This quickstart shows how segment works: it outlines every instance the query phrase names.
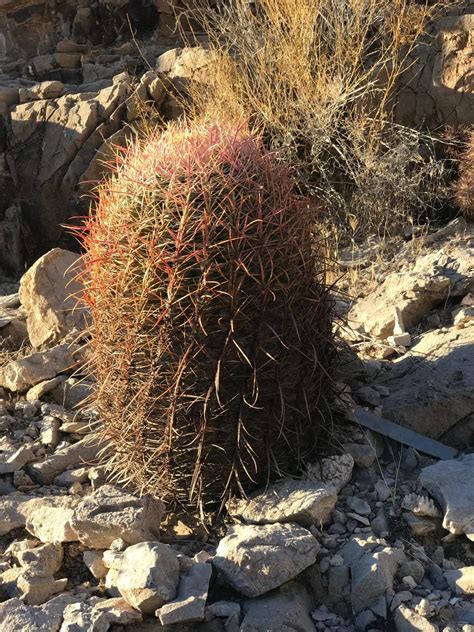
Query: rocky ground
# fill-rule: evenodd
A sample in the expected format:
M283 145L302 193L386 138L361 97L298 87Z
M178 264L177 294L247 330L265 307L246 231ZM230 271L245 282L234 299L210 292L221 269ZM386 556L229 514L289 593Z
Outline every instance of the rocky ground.
M100 420L83 402L94 386L82 367L81 334L87 317L68 300L72 275L80 264L77 255L57 248L44 256L23 276L19 288L5 284L0 302L0 333L4 345L0 407L0 629L4 632L74 632L186 630L241 632L339 630L474 631L474 409L473 228L460 219L421 240L416 249L408 243L392 270L381 270L373 293L368 285L355 305L339 301L337 308L348 316L351 327L340 331L347 341L339 371L341 402L348 421L330 436L331 451L317 463L309 464L302 480L284 480L248 499L232 502L223 525L208 533L190 517L170 515L159 499L139 498L109 480L99 461L100 447L93 432ZM396 441L354 422L363 409L413 431L454 448L445 460Z

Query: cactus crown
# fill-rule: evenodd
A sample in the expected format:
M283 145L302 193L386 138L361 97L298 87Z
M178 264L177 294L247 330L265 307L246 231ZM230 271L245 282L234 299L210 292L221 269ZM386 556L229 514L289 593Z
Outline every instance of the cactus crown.
M323 282L324 260L313 240L311 211L307 200L295 194L293 176L246 126L172 124L165 132L152 132L119 155L113 176L99 188L97 207L85 231L87 300L92 313L91 356L97 383L96 404L104 422L103 433L114 449L108 465L120 481L127 481L140 490L200 508L224 502L231 494L244 492L285 474L297 474L304 459L314 454L322 421L327 418L328 368L332 347L328 291Z

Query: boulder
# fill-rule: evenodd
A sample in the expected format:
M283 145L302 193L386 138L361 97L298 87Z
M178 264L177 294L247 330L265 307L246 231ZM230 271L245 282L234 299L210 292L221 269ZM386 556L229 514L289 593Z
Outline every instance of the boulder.
M474 487L472 483L474 479L474 454L467 454L457 459L442 461L423 469L420 475L419 480L423 487L432 495L442 508L444 513L443 527L454 534L465 534L470 540L474 541Z
M320 525L326 523L331 512L335 506L337 497L335 489L332 485L308 481L286 480L273 485L263 492L258 492L249 499L235 500L229 503L229 513L233 516L237 516L247 523L258 524L267 524L293 522L303 526Z
M223 577L224 581L237 591L248 597L256 597L276 588L300 574L303 570L315 563L319 549L319 544L308 530L298 525L290 524L275 524L261 526L241 525L231 528L228 534L219 542L213 564Z
M100 487L93 493L82 500L75 510L70 524L81 542L90 548L107 549L115 539L122 538L126 544L134 544L149 540L156 540L158 535L164 506L161 501L146 496L139 498L128 493L112 485L105 485Z
M463 445L461 438L463 424L469 423L469 417L474 411L474 364L472 360L472 332L470 327L462 330L432 331L424 334L419 341L408 353L392 363L390 369L378 381L379 385L387 382L390 386L390 395L384 399L382 407L382 416L422 434L464 449L470 442L471 437L467 436Z
M21 359L9 362L4 368L0 370L0 386L4 387L13 392L25 392L33 386L41 382L55 377L59 374L73 369L76 365L74 354L75 348L67 344L61 344L43 352L36 352Z
M84 272L80 256L75 253L59 248L54 248L37 260L22 277L20 285L20 300L27 314L27 326L29 338L32 345L37 348L43 345L54 345L70 334L76 334L84 329L86 325L86 314L85 309L80 302L84 291L82 281L77 277Z
M407 329L417 324L432 308L453 296L463 296L473 288L474 283L473 248L466 244L459 244L419 257L411 270L403 270L389 274L378 288L367 297L357 302L348 315L354 327L367 334L386 340L393 332L397 319L400 314Z
M147 614L152 614L165 603L169 602L175 598L179 580L179 564L176 552L168 545L158 542L139 542L127 548L121 557L116 582L117 589L125 600L135 609Z
M208 594L209 585L212 573L212 565L205 563L194 563L188 571L182 574L179 582L178 593L175 599L164 605L156 611L156 616L159 618L162 625L170 625L180 623L189 623L198 622L204 620L206 602Z

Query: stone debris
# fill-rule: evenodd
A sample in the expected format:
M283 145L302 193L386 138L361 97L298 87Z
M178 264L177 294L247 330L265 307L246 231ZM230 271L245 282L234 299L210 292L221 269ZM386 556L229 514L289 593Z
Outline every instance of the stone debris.
M412 493L405 496L402 501L402 508L413 512L415 515L436 518L441 514L435 505L433 500L427 497Z
M224 580L238 592L248 597L256 597L276 588L300 574L307 567L315 563L319 549L318 542L308 530L298 525L289 524L275 525L241 525L231 528L226 536L220 541L212 563L222 576Z
M231 516L237 516L246 523L259 524L267 524L293 522L308 527L312 525L321 525L326 522L336 502L336 492L332 485L319 484L308 481L287 480L273 485L263 492L258 493L247 500L237 500L229 503L228 509Z

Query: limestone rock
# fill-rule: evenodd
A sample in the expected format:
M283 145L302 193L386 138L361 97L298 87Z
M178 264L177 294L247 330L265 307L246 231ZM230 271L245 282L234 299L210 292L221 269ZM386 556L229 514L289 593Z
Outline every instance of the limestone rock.
M23 567L34 567L46 575L52 576L60 569L63 558L63 552L62 545L57 543L47 543L34 548L19 551L15 556L19 564Z
M128 544L134 544L148 540L156 540L159 533L159 529L164 506L162 502L148 497L139 498L127 493L112 485L104 485L88 497L85 497L76 509L71 520L71 525L81 542L90 548L103 549L108 548L115 539L121 538Z
M126 626L141 622L142 618L141 613L132 608L124 599L118 598L98 600L94 603L83 602L83 601L70 604L64 609L64 618L59 632L107 632L112 624L122 625Z
M366 333L385 340L393 331L395 323L395 306L399 311L408 330L414 325L437 304L453 296L462 296L471 290L474 280L473 253L469 246L458 245L419 257L413 269L409 271L405 270L389 274L380 287L356 304L349 313L349 317L355 327L358 327Z
M441 461L422 470L419 479L424 488L436 499L443 509L444 513L443 527L454 534L465 534L470 540L474 541L474 487L472 483L474 479L474 454L467 454L457 459Z
M405 496L402 501L402 508L413 512L415 515L436 518L440 515L432 499L413 493Z
M23 506L22 511L26 517L26 527L28 531L42 542L47 543L59 543L79 540L71 524L74 510L80 501L75 497L71 496L52 496L41 498L33 499Z
M332 485L338 493L351 479L354 465L354 458L349 454L343 454L323 458L317 463L307 465L306 479L315 482L321 482Z
M11 454L0 454L0 474L4 474L13 473L23 468L26 464L34 459L35 455L32 449L26 446L23 446Z
M26 395L26 399L31 402L39 400L46 394L55 389L59 386L66 380L66 376L58 376L51 379L43 381L29 389Z
M243 605L244 617L240 628L238 628L240 632L262 632L271 630L273 632L314 632L315 628L310 615L313 605L313 601L304 588L293 581L269 595L245 601Z
M424 617L418 614L406 606L402 604L397 608L395 615L395 628L397 632L438 632L438 627L432 624Z
M266 524L292 522L307 526L324 524L335 506L337 497L333 486L307 481L288 480L274 484L265 491L258 493L247 500L235 500L229 504L229 511L231 515L240 517L245 523L260 524Z
M391 369L377 382L383 384L385 380L390 386L390 395L384 399L382 407L382 416L427 436L464 449L465 445L459 445L460 428L474 411L474 364L471 357L472 341L472 332L468 329L429 332L423 335L418 343L412 347L410 351L391 365Z
M152 541L138 543L127 548L121 557L118 573L116 577L116 586L123 598L133 607L141 612L149 614L154 613L156 609L175 598L179 580L179 564L176 552L168 545Z
M16 493L4 497L0 497L0 536L4 535L17 528L25 526L26 520L24 512L26 505L33 498L31 497Z
M178 623L190 623L204 620L205 608L212 571L212 565L205 563L197 563L192 565L188 571L182 575L179 582L178 593L175 599L167 603L157 610L156 614L163 625L170 625Z
M60 595L49 600L42 606L29 606L23 603L20 599L16 598L10 599L0 604L0 620L2 623L2 632L59 632L63 619L63 614L66 607L72 603L77 602L79 598L68 595Z
M15 392L24 392L39 383L50 379L75 367L76 362L73 355L75 349L66 344L62 344L43 352L37 352L18 360L13 361L6 365L0 372L0 385L9 390Z
M447 570L444 574L451 588L457 593L463 595L474 595L474 566L467 567L463 567L455 570Z
M245 596L256 597L276 588L298 575L306 568L315 563L320 545L307 529L293 524L260 526L241 525L231 528L227 536L220 541L213 562L226 583Z
M95 550L91 550L83 552L83 560L85 564L96 579L100 579L104 578L107 574L108 570L104 563L103 558L103 552Z
M81 331L86 326L85 309L80 303L83 292L83 284L77 277L83 270L80 256L75 253L55 247L37 260L22 277L20 287L20 300L27 313L27 326L30 342L35 348L46 344L51 345L58 343L69 334Z
M378 598L385 595L387 591L393 587L393 582L398 564L405 561L405 556L403 552L398 549L387 547L381 551L373 553L371 552L365 554L357 561L351 565L352 584L351 582L351 599L353 611L356 614L367 608L370 608Z
M44 460L30 465L28 469L30 475L42 485L47 485L52 483L55 477L66 469L75 466L85 463L95 462L101 447L93 438L86 437L76 443L62 449L58 450Z

